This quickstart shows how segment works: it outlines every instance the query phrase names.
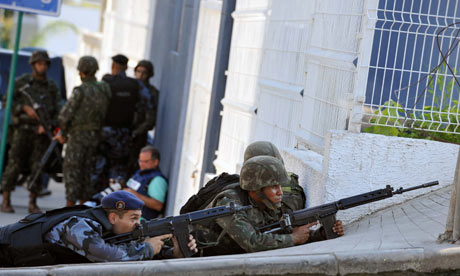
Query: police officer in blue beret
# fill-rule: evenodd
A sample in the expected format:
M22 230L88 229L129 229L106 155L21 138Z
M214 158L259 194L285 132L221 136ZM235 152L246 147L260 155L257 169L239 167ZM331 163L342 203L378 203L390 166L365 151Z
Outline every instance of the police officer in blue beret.
M133 231L138 224L144 202L131 193L124 191L115 191L102 199L102 205L91 209L84 206L70 207L49 211L45 214L32 214L19 222L0 228L0 267L15 266L24 266L47 265L67 263L96 262L129 261L147 260L164 258L183 257L174 237L170 234L147 238L144 242L136 241L114 245L105 242L104 237L121 234ZM196 241L190 235L189 249L196 252ZM173 238L174 246L171 248L164 246L164 240Z

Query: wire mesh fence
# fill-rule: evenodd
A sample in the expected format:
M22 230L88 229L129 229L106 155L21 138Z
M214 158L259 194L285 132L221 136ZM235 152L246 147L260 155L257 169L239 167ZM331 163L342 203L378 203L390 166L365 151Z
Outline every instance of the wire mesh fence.
M451 135L460 133L459 103L460 99L460 84L457 79L460 75L460 51L458 46L460 33L460 1L452 0L380 0L378 6L366 92L364 125L368 124L372 125L365 131L393 135L399 132L412 133L422 129L424 133L440 133Z

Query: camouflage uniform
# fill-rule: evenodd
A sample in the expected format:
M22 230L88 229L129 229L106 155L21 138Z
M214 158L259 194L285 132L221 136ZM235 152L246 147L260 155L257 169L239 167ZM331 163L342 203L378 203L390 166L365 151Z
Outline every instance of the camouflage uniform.
M275 207L273 203L262 209L249 195L247 191L260 191L264 187L281 184L282 185L291 182L280 160L270 156L258 156L250 159L243 166L240 178L240 187L226 190L216 196L215 198L207 208L219 206L229 206L232 202L237 205L251 205L253 208L233 215L217 219L215 224L211 224L206 227L198 227L198 231L194 233L199 246L208 245L212 246L203 250L203 255L217 255L247 253L295 246L291 235L287 233L262 233L257 228L279 221L283 213L281 207ZM320 231L312 231L309 242L323 239L322 235ZM220 240L216 247L213 242ZM265 166L258 166L260 162Z
M29 118L23 110L24 105L32 106L33 105L24 93L21 92L21 88L43 109L48 118L42 118L48 121L52 125L57 125L57 117L61 103L61 99L58 87L54 81L50 79L42 80L37 80L33 78L32 74L26 74L21 76L16 80L13 98L12 109L12 123L14 130L13 138L11 141L11 148L8 154L8 163L2 178L2 187L3 191L11 192L14 188L19 174L24 171L24 168L28 168L33 175L40 165L40 161L50 142L49 138L44 134L38 134L39 121ZM37 194L42 188L40 176L35 183L29 183L29 190Z
M100 138L100 132L105 119L106 111L110 100L111 94L109 86L103 82L99 82L92 75L82 79L82 85L74 88L72 95L60 113L59 118L63 136L68 138L63 170L64 170L64 180L66 188L66 200L73 201L89 199L94 192L91 183L91 173L94 166L94 158Z
M46 241L69 249L85 257L92 262L130 261L147 260L154 258L154 250L150 244L143 242L134 241L127 243L116 245L108 244L102 239L103 228L101 224L91 219L73 216L52 228L45 236Z

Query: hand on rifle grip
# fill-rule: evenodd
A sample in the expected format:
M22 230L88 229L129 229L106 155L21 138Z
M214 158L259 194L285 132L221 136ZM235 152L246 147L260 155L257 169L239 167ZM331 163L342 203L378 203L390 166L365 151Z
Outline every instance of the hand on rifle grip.
M333 227L333 232L335 232L338 236L342 236L344 235L343 224L342 226L342 221L338 220L337 220Z
M318 224L318 222L313 222L308 224L297 227L296 226L293 230L293 233L291 234L294 244L297 245L303 244L307 242L310 236L310 227L311 227Z
M169 239L172 237L172 234L165 234L163 235L154 237L146 239L145 241L151 245L153 247L154 251L154 255L158 254L161 250L164 244L164 240Z
M176 238L177 237L173 237L174 249L174 257L179 258L183 258L184 256L180 249L178 242ZM198 251L196 247L197 247L196 241L191 234L190 236L189 234L189 238L190 242L187 245L191 252L197 253Z
M27 115L29 117L32 119L39 121L40 119L40 118L36 112L32 107L27 105L23 105L23 110Z

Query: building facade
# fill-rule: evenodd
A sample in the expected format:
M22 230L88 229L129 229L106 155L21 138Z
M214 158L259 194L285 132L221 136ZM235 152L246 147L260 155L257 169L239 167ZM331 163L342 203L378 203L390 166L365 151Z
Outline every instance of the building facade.
M453 144L364 133L363 129L373 124L381 124L382 120L371 120L376 114L391 126L411 118L406 111L420 108L420 100L411 103L407 99L424 98L423 102L436 99L423 91L423 83L412 89L405 88L426 76L443 56L436 53L434 38L438 32L457 18L456 0L446 6L437 1L351 0L237 0L234 7L223 1L213 0L191 1L139 1L112 1L126 5L151 2L149 17L153 14L146 32L144 50L135 49L134 59L144 57L154 60L157 72L153 81L161 91L160 110L154 142L163 155L162 166L170 180L167 213L176 214L183 203L203 185L210 174L225 172L239 173L245 147L253 141L262 140L271 141L281 149L288 170L299 174L301 184L307 192L307 205L312 206L391 185L407 187L438 179L443 187L453 182L458 146ZM423 190L342 213L341 218L347 221L355 219L362 215L428 191ZM401 104L405 110L390 118L382 110L390 100ZM445 46L455 39L455 32L444 33L442 42ZM458 53L453 52L449 61L456 68ZM116 43L105 42L114 54Z

